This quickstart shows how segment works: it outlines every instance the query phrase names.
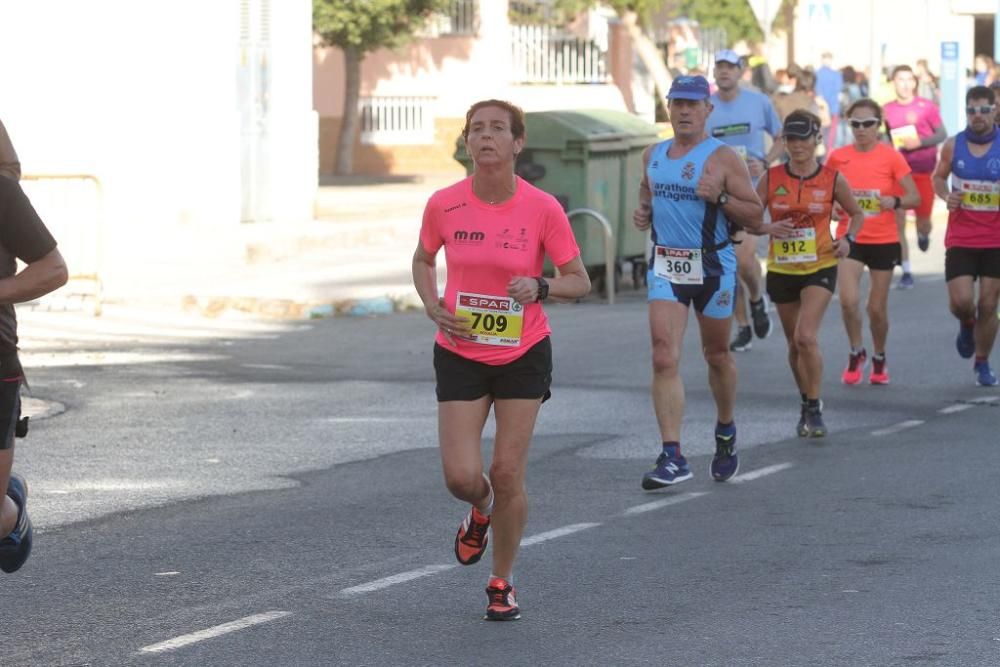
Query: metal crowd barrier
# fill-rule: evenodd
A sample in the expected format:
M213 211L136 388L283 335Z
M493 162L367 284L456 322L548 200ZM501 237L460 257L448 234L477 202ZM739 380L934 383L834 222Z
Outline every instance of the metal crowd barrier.
M599 224L603 232L605 264L605 290L608 304L613 305L615 301L615 279L616 275L615 266L615 243L613 227L608 219L601 212L588 208L571 209L567 214L567 218L571 220L577 216L587 216Z

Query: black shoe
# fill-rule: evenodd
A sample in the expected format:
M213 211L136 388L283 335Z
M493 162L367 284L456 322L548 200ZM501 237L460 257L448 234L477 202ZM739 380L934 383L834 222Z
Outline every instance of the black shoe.
M752 348L752 340L753 336L750 325L745 327L739 327L736 335L730 344L730 350L738 352L747 351Z
M710 466L710 473L714 480L721 482L727 481L737 474L739 467L739 459L736 450L736 435L735 429L731 435L721 435L717 430L715 434L716 446L716 451Z
M796 430L798 437L809 437L809 430L806 418L808 407L806 402L801 402L800 418Z
M805 424L808 431L808 437L814 438L827 436L827 428L823 422L821 409L817 407L815 408L806 408L805 415Z
M771 319L768 313L766 299L762 296L758 302L750 301L751 315L754 334L760 339L767 338L771 331L772 327Z
M26 510L27 490L27 485L23 477L17 474L11 474L8 485L7 495L18 505L18 517L14 530L0 541L0 569L7 573L12 573L20 569L31 553L33 532L32 525Z

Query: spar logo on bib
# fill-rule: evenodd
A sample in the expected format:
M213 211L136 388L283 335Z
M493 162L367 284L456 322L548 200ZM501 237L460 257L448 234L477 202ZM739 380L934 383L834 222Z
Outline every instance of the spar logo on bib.
M476 308L505 311L520 312L521 308L521 304L516 302L509 298L467 294L459 294L459 306L469 308Z

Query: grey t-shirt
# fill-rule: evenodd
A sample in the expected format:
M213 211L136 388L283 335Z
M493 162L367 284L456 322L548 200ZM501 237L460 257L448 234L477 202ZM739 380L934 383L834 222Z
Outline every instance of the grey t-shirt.
M18 182L8 178L0 178L0 280L15 275L17 269L16 258L29 264L42 258L56 247L56 241L43 223ZM15 310L13 304L3 302L0 306L0 355L16 351L17 343L17 326Z

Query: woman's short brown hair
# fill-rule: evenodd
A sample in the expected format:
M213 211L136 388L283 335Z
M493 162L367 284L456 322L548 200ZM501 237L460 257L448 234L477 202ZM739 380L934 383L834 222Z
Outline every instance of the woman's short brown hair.
M852 103L847 109L846 116L849 118L857 108L867 108L873 111L878 120L881 121L883 117L882 107L875 101L869 98L861 98Z
M479 109L487 107L497 107L506 110L510 116L510 128L514 139L518 139L524 137L525 131L525 118L523 110L519 107L509 102L497 99L481 100L473 104L466 113L466 120L462 133L463 139L467 140L470 129L471 120L473 116Z

